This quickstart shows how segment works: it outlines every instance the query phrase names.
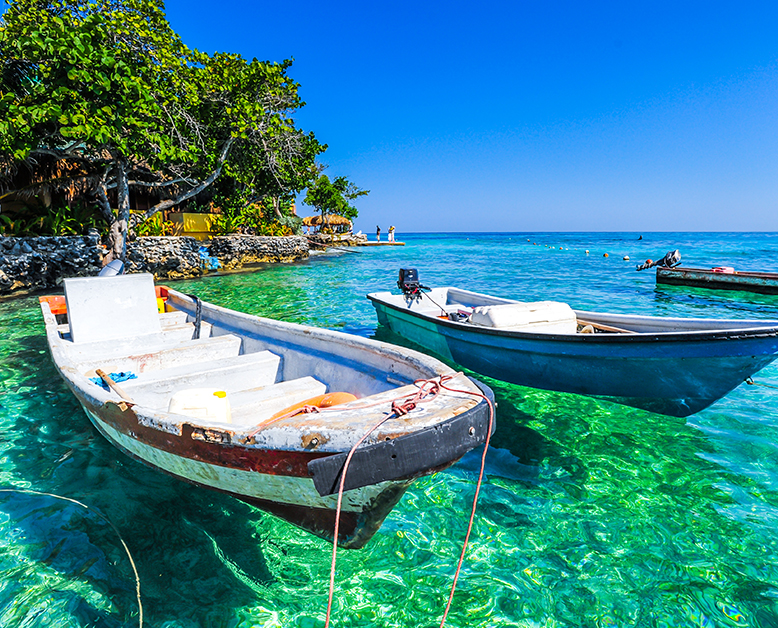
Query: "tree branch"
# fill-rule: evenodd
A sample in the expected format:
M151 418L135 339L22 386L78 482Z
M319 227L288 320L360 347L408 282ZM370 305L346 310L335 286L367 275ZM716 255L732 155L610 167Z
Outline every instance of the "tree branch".
M161 210L167 209L176 205L185 200L194 196L211 184L219 175L235 138L230 137L225 144L220 155L217 168L204 180L189 190L174 198L163 201L147 210L144 215L144 219L148 219Z
M197 185L196 181L183 177L168 181L160 182L128 181L128 185L138 187L159 188L174 185L183 182L192 185Z

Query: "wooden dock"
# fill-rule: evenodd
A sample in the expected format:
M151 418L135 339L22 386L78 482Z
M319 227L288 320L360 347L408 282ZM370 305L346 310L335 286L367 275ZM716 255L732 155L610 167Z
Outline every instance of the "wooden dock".
M367 241L369 242L364 242L353 244L353 246L405 246L404 242L397 241L393 242L373 242Z

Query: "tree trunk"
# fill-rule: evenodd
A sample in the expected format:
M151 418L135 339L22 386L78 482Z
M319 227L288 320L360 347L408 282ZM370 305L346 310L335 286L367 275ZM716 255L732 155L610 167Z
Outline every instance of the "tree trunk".
M283 217L280 209L280 197L276 196L271 197L273 209L276 216L280 221Z
M121 159L117 161L116 172L118 211L118 228L121 241L120 258L122 261L126 261L126 255L127 235L129 220L130 205L129 194L129 189L127 181L126 163Z
M234 138L230 138L225 143L220 154L217 167L208 177L187 191L181 194L175 198L163 201L146 210L144 215L144 219L148 219L158 212L162 210L168 209L196 195L214 182L221 172L228 155L230 148L234 142ZM124 176L125 185L126 187L126 172Z
M109 244L109 250L103 261L103 266L116 259L121 259L122 248L121 233L117 216L113 213L108 199L104 181L102 181L95 194L99 208L104 218L109 226L109 232L108 236Z

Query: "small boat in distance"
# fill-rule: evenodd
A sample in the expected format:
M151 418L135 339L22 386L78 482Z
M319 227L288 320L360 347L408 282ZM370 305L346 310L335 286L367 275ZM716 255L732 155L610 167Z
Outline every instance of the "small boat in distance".
M65 296L40 297L51 355L57 369L97 429L116 447L139 461L191 483L235 496L320 536L333 539L339 490L343 480L343 502L340 512L338 542L342 547L359 548L370 539L415 478L442 470L485 441L490 423L490 390L426 355L361 337L258 317L212 305L171 289L155 287L151 274L65 279ZM348 454L353 455L342 480Z
M676 266L676 267L657 266L656 279L657 284L680 285L706 288L710 289L746 291L764 294L778 294L778 273L738 271L730 267L721 267L706 269Z
M663 414L684 417L706 408L738 386L743 381L778 358L778 320L747 320L672 318L579 311L564 303L547 302L528 303L468 291L453 287L425 288L419 284L416 269L401 269L398 284L403 294L384 292L366 295L376 309L379 323L399 335L444 358L489 377L536 388L593 396Z

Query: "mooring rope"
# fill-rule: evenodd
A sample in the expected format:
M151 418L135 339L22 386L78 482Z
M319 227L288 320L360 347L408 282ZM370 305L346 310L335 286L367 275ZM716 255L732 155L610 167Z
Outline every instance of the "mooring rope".
M417 380L413 383L420 388L414 395L400 397L391 401L391 412L370 428L351 448L344 464L340 480L336 507L329 589L325 628L329 628L333 600L340 517L346 474L354 453L366 438L388 420L402 416L414 409L417 404L432 400L439 394L441 389L482 398L487 402L489 409L489 421L480 470L467 531L458 563L447 605L440 626L444 626L453 598L472 528L485 467L485 461L493 425L494 411L491 400L481 393L450 388L443 384L457 376L444 375L439 377L426 380ZM388 403L383 401L363 407L369 407Z
M0 488L0 493L15 493L45 496L69 502L78 505L91 512L96 514L108 524L116 534L120 541L127 555L134 573L136 585L136 596L139 612L139 628L143 628L143 610L141 598L141 588L139 575L134 561L127 545L118 529L111 520L100 512L75 499L58 495L52 493L37 491L32 489L14 488Z
M472 529L479 495L485 469L485 462L493 426L494 416L494 410L492 402L484 394L467 391L461 391L447 387L441 382L441 387L452 392L457 392L464 393L483 398L487 402L489 409L489 422L481 460L480 470L473 501L468 527L452 585L451 590L444 614L439 627L443 628L452 603L454 594Z
M775 386L758 382L754 381L752 377L748 377L743 381L749 385L759 386L767 388L774 389L778 390L778 386Z

